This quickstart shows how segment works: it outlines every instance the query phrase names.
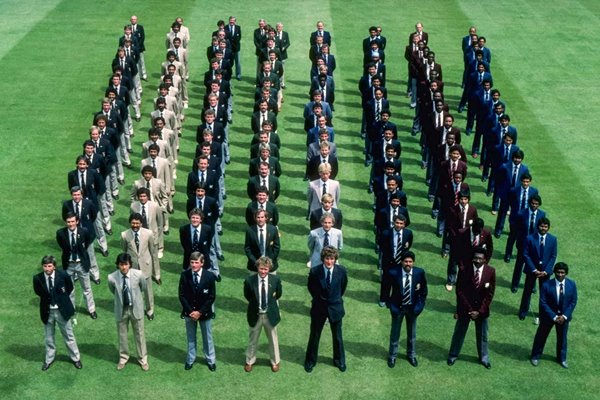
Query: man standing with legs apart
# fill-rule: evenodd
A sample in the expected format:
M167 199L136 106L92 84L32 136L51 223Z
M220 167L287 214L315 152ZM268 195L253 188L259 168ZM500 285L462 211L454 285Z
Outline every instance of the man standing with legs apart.
M486 369L490 369L491 365L488 355L488 319L490 311L490 306L494 295L496 276L494 268L486 264L486 250L480 247L473 249L473 259L472 266L465 266L459 271L456 289L457 298L456 323L447 362L449 366L454 365L462 347L467 330L471 321L475 321L476 335L476 341L479 359L481 363Z
M310 335L305 358L304 368L306 372L311 373L317 361L319 341L325 323L328 319L331 328L333 345L333 364L342 372L346 371L345 355L342 334L342 319L345 314L342 298L345 292L348 282L346 269L341 265L337 264L338 254L337 249L327 245L322 251L321 256L322 263L311 268L308 278L308 289L312 297Z
M198 324L200 325L204 355L208 368L212 372L216 371L216 365L215 350L212 335L212 323L213 313L212 309L216 296L215 275L203 268L204 262L204 255L198 251L190 254L189 268L181 273L179 284L179 299L183 308L181 315L185 322L187 341L187 356L185 364L185 370L191 370L196 359L197 342L196 337Z
M566 278L569 268L567 264L559 261L553 268L555 278L546 282L540 291L540 300L539 305L540 323L535 336L531 356L531 365L537 366L545 345L548 336L553 327L556 327L557 339L557 352L556 356L557 360L563 368L569 368L566 360L567 352L567 335L569 323L572 319L572 314L577 303L577 289L574 281Z
M413 367L417 367L418 364L416 356L416 322L417 318L424 308L426 298L428 293L426 277L423 269L413 266L416 257L412 251L408 251L403 254L401 261L401 269L397 268L393 269L390 273L392 277L392 294L388 304L392 318L388 362L388 367L393 368L395 365L398 350L399 338L402 321L406 316L407 342L407 358L409 362Z
M263 256L256 261L257 274L253 274L247 277L244 283L244 296L248 302L247 315L247 320L250 328L248 345L246 353L246 362L244 368L245 372L251 372L256 361L256 354L259 337L263 326L268 340L271 368L272 372L278 372L280 367L280 358L277 329L276 325L280 322L280 317L278 301L282 294L282 287L280 278L277 275L269 273L272 267L272 262L269 257Z
M46 354L44 363L42 366L42 371L46 371L51 366L54 361L56 352L55 339L55 326L58 325L69 353L69 355L76 369L82 369L79 350L73 332L73 327L71 322L71 318L74 314L74 308L69 296L73 289L73 284L71 279L67 273L60 270L56 270L56 259L52 256L44 256L41 261L43 272L36 274L33 278L33 287L35 292L40 298L40 317L45 326L45 332Z
M149 368L147 360L147 351L144 330L144 306L147 288L147 283L146 279L141 271L132 268L132 257L126 253L120 253L116 259L116 263L118 270L112 273L108 277L108 283L109 289L114 296L114 309L118 332L120 358L117 366L117 370L122 370L125 366L129 359L128 333L130 321L132 326L138 357L138 361L143 371L147 371Z

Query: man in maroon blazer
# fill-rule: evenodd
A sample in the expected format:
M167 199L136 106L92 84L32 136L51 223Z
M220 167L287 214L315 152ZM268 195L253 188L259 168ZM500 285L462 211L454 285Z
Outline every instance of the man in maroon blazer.
M478 217L477 209L474 205L470 204L470 192L463 191L459 193L458 204L450 209L446 224L446 228L448 231L448 241L450 245L450 256L448 264L446 290L451 291L453 286L456 282L458 268L463 267L462 262L462 258L465 252L468 253L471 249L471 228Z
M459 271L456 291L457 297L456 322L447 361L448 366L454 365L462 347L467 330L471 321L475 321L477 351L480 362L487 369L491 368L488 353L488 319L490 312L490 306L494 295L496 278L495 269L486 263L486 250L481 247L477 247L473 251L472 265L466 266Z

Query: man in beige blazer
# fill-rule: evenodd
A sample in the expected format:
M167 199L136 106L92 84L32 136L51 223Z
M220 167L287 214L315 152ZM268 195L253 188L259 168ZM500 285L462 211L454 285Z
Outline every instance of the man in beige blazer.
M159 285L162 284L160 277L160 266L157 251L157 247L154 240L154 236L151 230L142 227L143 216L137 212L128 217L131 228L121 233L121 244L122 250L130 255L132 260L131 268L141 271L146 281L147 289L145 293L147 306L146 311L146 315L149 320L154 320L154 303L152 285L151 279L154 279Z
M120 358L117 366L117 370L122 370L129 359L128 336L129 324L131 321L138 357L138 361L143 371L147 371L149 368L147 360L147 351L144 330L144 298L147 291L147 282L141 271L131 268L133 265L131 256L126 253L122 253L117 256L116 263L118 270L111 273L108 277L108 282L109 288L114 297L114 310L117 323L119 342L119 348Z

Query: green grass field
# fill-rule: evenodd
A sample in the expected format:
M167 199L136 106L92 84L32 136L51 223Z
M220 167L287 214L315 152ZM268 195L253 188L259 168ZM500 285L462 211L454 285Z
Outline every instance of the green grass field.
M217 398L245 398L258 395L281 398L516 398L596 398L600 387L598 306L595 266L587 251L597 247L600 192L596 179L600 158L594 130L599 122L594 67L600 62L594 39L600 35L600 3L592 0L487 2L449 1L369 1L237 2L226 0L214 5L185 0L173 5L155 1L6 1L0 2L3 110L0 122L1 213L0 348L0 393L3 398L25 399L70 397L103 398L134 395L151 398L177 398L188 395ZM529 317L524 323L516 318L520 296L509 293L512 265L501 261L506 235L496 242L493 264L497 269L497 288L490 319L490 356L493 368L488 371L478 364L473 329L469 332L459 361L450 369L445 362L454 324L455 297L444 290L446 262L440 258L418 154L418 140L408 134L413 114L405 94L406 65L402 52L416 21L422 21L444 71L446 99L454 111L459 100L462 65L460 41L472 24L486 37L493 54L492 72L513 123L519 129L519 142L559 242L559 259L568 263L579 290L579 302L570 328L569 371L554 362L554 334L549 338L541 365L535 369L527 362L536 328ZM114 267L119 232L126 228L129 203L122 194L113 221L115 235L109 238L110 258L100 258L103 283L93 287L100 318L95 321L80 312L75 333L82 354L83 370L74 370L59 337L57 362L44 374L40 370L44 354L43 330L30 280L43 254L59 254L53 235L61 225L60 204L69 197L66 181L101 99L122 27L134 13L145 27L149 80L144 86L142 121L136 124L134 164L139 166L141 142L149 125L150 99L157 86L159 68L164 56L164 36L175 16L182 16L192 35L190 103L182 139L175 208L162 265L164 285L155 288L156 319L146 324L150 370L145 374L131 362L124 371L116 371L118 352L112 301L105 279ZM200 363L192 371L184 371L185 333L176 292L181 259L177 228L185 222L185 178L195 146L195 129L199 122L206 48L217 21L232 14L243 28L243 82L233 81L235 112L230 133L232 162L227 171L223 245L226 260L222 265L223 280L218 286L214 331L218 370L213 375ZM378 287L372 229L371 196L366 194L368 171L362 163L358 82L361 73L362 41L370 25L381 25L387 40L388 92L403 147L403 174L409 202L418 265L426 269L430 286L426 309L418 321L417 370L400 357L395 370L386 367L390 312L377 306ZM265 338L261 343L258 364L250 375L243 371L247 333L242 282L247 273L243 245L245 195L255 61L252 32L261 16L271 23L282 21L291 36L284 105L278 119L282 141L282 195L279 200L281 240L280 275L283 281L282 316L279 332L282 359L281 372L273 375L268 366ZM318 364L310 376L302 368L309 331L309 296L306 288L307 234L302 107L307 100L309 68L308 38L319 18L333 35L332 53L337 56L335 129L340 158L345 245L340 258L349 271L344 330L348 369L344 375L332 366L331 336L324 330ZM473 173L469 179L475 204L489 227L493 220L483 185ZM137 174L128 170L124 195ZM464 130L464 114L457 115L457 126ZM471 136L462 143L470 149ZM471 172L477 167L469 156Z

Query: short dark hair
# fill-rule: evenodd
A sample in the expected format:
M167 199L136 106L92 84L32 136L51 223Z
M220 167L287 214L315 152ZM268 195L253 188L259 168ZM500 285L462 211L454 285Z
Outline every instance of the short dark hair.
M557 270L564 270L567 275L569 271L569 267L566 263L562 262L558 262L554 265L553 270L553 271L556 275Z
M54 256L50 255L46 255L42 257L41 261L41 265L49 264L53 264L56 268L56 259Z
M126 263L130 265L132 264L132 259L130 254L126 253L121 253L117 255L115 263L118 268L119 264L126 264Z

